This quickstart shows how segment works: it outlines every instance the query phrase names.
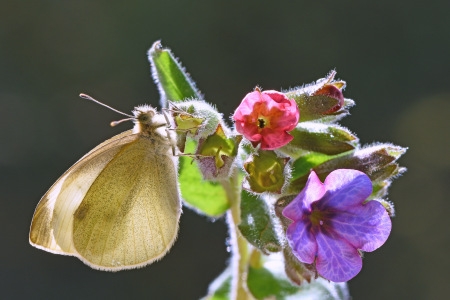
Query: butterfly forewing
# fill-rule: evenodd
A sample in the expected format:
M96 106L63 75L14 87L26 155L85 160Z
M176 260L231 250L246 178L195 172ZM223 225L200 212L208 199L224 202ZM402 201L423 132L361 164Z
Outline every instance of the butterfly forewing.
M101 144L92 150L65 172L42 198L37 207L34 214L30 231L30 243L39 248L54 253L70 255L76 255L72 245L72 233L73 215L78 206L95 179L102 170L122 147L137 139L137 135L130 130L114 137Z
M133 268L148 264L162 257L169 250L176 238L181 210L181 204L177 187L176 166L169 152L158 152L151 140L144 138L140 138L135 141L123 147L103 169L91 186L75 213L73 225L73 242L77 252L82 260L93 268L112 271Z

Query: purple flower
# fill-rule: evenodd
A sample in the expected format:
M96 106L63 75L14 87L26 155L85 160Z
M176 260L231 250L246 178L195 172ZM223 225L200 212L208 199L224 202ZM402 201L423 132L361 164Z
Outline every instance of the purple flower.
M358 252L358 249L371 252L383 245L389 236L391 229L391 220L383 205L377 201L370 201L363 204L372 192L372 183L368 176L358 170L339 169L330 173L323 184L314 171L311 172L305 187L301 192L283 211L284 216L294 221L287 229L287 239L294 254L301 262L311 264L316 260L316 267L319 274L326 279L336 282L346 282L358 274L362 267L362 259Z

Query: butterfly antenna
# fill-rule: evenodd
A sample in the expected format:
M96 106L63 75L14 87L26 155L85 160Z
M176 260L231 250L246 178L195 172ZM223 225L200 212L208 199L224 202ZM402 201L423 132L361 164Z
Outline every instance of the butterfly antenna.
M132 116L115 109L95 99L88 95L81 93L79 96L84 99L92 101L105 107L109 108L109 109L118 113L126 116L130 118L131 119L126 119L118 121L114 121L119 123L112 125L113 121L110 126L114 126L118 124L123 121L127 121L135 118Z
M128 118L116 121L112 121L110 124L111 127L113 127L123 122L128 121L134 120L136 118L132 117L134 118Z

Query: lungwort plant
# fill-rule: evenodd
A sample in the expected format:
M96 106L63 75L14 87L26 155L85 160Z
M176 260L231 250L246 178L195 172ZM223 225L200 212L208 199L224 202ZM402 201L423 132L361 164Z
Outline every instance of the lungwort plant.
M298 88L282 91L256 89L247 93L235 111L231 126L200 92L189 75L170 51L156 42L149 51L152 73L161 95L161 105L168 108L177 130L179 150L186 156L180 156L179 181L183 200L188 207L205 216L216 218L224 215L229 226L232 256L225 271L213 281L204 299L350 299L346 283L361 271L363 251L373 251L383 245L391 232L391 218L394 214L393 204L385 200L388 188L394 178L406 170L395 162L407 149L387 143L361 146L355 134L336 122L349 114L349 110L355 103L342 95L346 82L334 79L337 72L333 71L324 78Z

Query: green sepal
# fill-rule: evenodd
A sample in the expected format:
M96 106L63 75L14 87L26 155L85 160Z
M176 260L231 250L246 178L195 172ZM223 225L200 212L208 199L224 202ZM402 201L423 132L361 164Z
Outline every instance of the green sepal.
M339 103L339 100L327 96L321 95L309 96L308 94L302 93L286 93L286 96L290 99L294 99L299 107L300 115L299 122L310 121L320 119L328 115L323 114Z
M203 100L190 100L171 104L171 116L175 119L176 129L185 130L192 128L189 132L188 136L198 141L200 138L206 138L211 135L216 131L219 124L226 128L226 124L224 123L222 114L218 112L216 108ZM230 130L226 129L227 133Z
M293 253L291 248L287 245L283 250L283 254L285 270L287 277L296 285L301 286L306 282L310 283L313 280L319 278L314 264L306 264L301 262L297 259Z
M253 153L250 157L244 164L244 168L248 175L245 178L244 187L254 192L259 193L268 192L280 194L285 185L287 177L288 170L287 164L290 159L289 157L283 157L278 155L274 151L268 150L259 150Z
M194 208L201 213L211 217L220 217L230 206L223 188L219 183L203 180L202 175L192 158L184 156L180 156L179 179L181 193L184 200L188 205ZM194 141L190 140L186 143L186 152L191 153L195 152L196 144Z
M317 152L329 155L335 155L355 149L359 139L346 128L336 125L328 125L319 123L308 122L304 123L299 123L295 129L288 133L294 137L291 142L278 150L287 154L300 150L298 149Z
M386 194L387 196L389 186L391 185L391 181L385 180L387 181L377 182L373 183L373 189L372 193L369 197L368 200L371 200L383 198Z
M243 136L232 137L234 138L228 138L224 132L221 123L217 127L217 128L215 133L207 137L199 146L197 153L202 155L215 157L216 168L218 169L222 167L224 163L222 156L235 157L237 154L239 142L240 142Z
M167 106L167 100L175 102L181 101L188 98L202 99L202 96L200 92L193 81L177 59L173 55L171 51L167 48L163 48L160 41L156 41L149 50L148 56L151 66L153 78L158 87L161 97L160 103L163 108Z
M269 254L269 252L276 252L281 251L282 247L275 229L275 224L273 219L273 215L270 211L265 201L258 196L244 190L241 193L241 202L240 206L241 212L241 223L237 226L246 240L265 254Z
M174 117L175 125L176 123L176 128L182 130L189 130L190 134L195 134L201 124L203 123L204 119L200 118L197 118L193 116L187 116L183 114L178 114Z

